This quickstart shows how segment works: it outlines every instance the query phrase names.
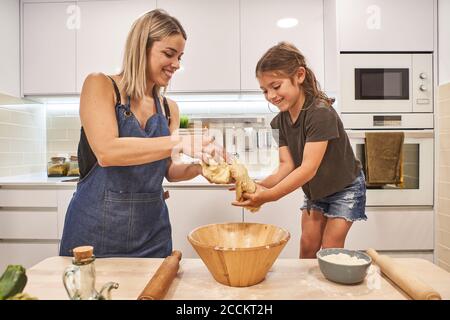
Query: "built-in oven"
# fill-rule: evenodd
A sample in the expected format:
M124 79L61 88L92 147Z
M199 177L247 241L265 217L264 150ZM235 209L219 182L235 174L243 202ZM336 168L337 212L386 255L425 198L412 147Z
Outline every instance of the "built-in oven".
M402 155L403 167L403 183L399 185L391 184L372 186L367 186L367 206L433 206L434 172L434 141L433 118L432 114L425 115L409 114L405 115L399 114L394 115L354 114L343 114L342 118L354 152L356 156L361 162L365 171L366 155L366 132L404 132L404 138Z
M341 94L340 109L342 113L417 113L433 112L433 62L431 53L340 53L340 90Z

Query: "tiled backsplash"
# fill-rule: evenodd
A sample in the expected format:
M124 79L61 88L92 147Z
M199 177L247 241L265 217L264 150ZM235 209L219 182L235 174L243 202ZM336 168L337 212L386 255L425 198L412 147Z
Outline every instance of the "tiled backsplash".
M436 241L436 259L439 266L450 272L450 83L439 86L438 103L439 115L438 119L439 125L439 145L437 146L439 155L438 180L437 210Z
M78 104L56 104L52 104L47 106L47 112L46 116L47 124L47 160L54 156L63 155L68 156L77 154L77 148L80 136L80 132L81 124L79 116L79 109Z
M45 106L36 104L38 105L26 105L0 106L0 176L20 175L44 171L46 155L45 153L46 131Z

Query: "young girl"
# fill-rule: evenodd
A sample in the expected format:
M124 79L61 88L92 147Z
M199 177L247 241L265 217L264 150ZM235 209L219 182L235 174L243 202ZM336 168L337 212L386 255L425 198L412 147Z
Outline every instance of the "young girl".
M331 105L333 101L321 91L313 73L307 66L304 57L296 47L286 42L281 42L268 50L259 61L256 67L256 76L266 99L281 111L271 122L272 129L277 129L279 134L279 167L275 172L259 183L255 194L244 194L245 201L232 203L236 205L257 207L267 202L275 201L301 187L305 195L305 201L302 207L300 258L315 258L318 250L331 247L340 248L344 247L345 239L353 221L366 220L365 210L366 192L364 175L360 163L355 157L339 116Z

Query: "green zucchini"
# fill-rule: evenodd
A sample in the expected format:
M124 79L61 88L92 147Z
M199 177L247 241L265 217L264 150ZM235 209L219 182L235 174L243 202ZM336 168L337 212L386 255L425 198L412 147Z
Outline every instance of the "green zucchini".
M8 298L7 300L38 300L37 298L29 295L30 294L25 293L21 292L23 293L19 293L13 296Z
M4 300L17 294L22 292L26 285L27 281L26 270L23 266L19 265L8 265L5 271L0 278L0 300Z

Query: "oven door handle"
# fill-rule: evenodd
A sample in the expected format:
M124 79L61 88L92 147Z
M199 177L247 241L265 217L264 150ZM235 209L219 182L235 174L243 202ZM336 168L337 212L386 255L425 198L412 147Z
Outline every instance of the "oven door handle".
M405 136L405 138L414 138L418 139L429 138L434 138L434 130L407 130L403 131L399 130L394 131L392 130L372 130L368 131L356 130L346 130L347 135L351 139L361 139L365 138L365 133L368 132L400 132L404 132Z

